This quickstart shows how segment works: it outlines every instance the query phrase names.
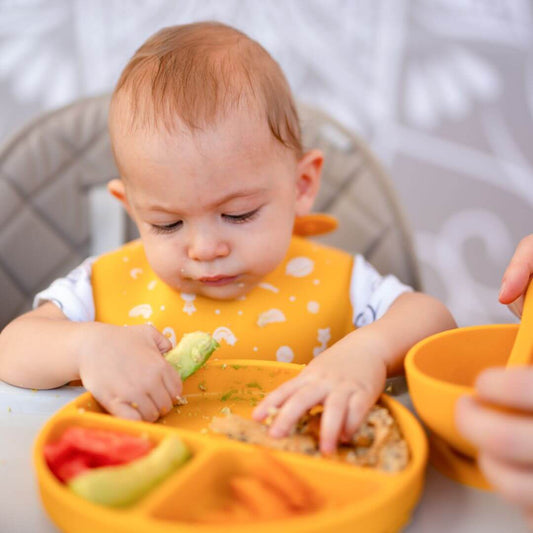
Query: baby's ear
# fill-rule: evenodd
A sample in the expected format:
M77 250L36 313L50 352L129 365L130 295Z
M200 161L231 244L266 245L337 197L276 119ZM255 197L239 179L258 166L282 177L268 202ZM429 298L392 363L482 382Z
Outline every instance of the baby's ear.
M110 193L122 203L127 212L131 215L130 210L130 206L126 194L124 182L120 179L113 179L107 183L107 188Z
M297 167L297 181L296 185L297 189L296 210L297 216L302 216L308 213L311 209L319 190L322 169L324 157L322 152L317 149L313 149L303 155L299 161Z

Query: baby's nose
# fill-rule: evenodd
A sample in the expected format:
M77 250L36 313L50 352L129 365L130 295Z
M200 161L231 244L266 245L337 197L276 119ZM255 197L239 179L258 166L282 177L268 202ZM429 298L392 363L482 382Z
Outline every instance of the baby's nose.
M199 261L211 261L215 259L227 256L229 253L229 247L227 243L216 235L203 232L199 232L192 236L189 244L188 253L189 259Z

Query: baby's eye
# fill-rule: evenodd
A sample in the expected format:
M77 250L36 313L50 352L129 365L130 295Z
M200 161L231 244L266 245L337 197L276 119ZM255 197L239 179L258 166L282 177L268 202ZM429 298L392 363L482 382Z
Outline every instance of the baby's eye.
M177 230L182 226L183 222L181 220L167 225L158 225L152 224L151 226L152 230L156 233L169 233L173 232Z
M232 223L241 223L249 221L255 218L259 212L260 208L258 208L251 211L241 214L235 215L223 214L222 217Z

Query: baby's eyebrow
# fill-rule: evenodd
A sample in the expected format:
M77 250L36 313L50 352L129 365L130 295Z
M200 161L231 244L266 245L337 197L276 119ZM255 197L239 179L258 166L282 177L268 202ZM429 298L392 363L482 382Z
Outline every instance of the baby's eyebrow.
M267 190L266 188L256 188L252 189L247 189L231 192L212 202L204 206L205 209L215 209L234 200L243 198L244 199L254 199L255 197L259 197L264 194ZM176 210L167 206L155 204L147 204L149 205L139 206L144 210L152 212L175 214Z
M226 195L208 205L211 208L215 208L227 203L233 200L243 198L251 198L259 196L265 192L267 188L256 188L254 189L237 191Z

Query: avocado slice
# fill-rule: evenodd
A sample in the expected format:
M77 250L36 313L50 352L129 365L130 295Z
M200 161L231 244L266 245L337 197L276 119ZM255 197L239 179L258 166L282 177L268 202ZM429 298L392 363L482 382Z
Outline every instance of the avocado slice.
M219 347L219 343L208 333L200 331L196 331L190 333L184 334L177 346L172 349L164 355L167 361L172 364L179 374L182 380L184 380L198 370L209 358L214 351Z
M67 483L70 489L79 496L94 503L112 507L125 507L133 504L141 498L155 486L188 460L192 454L187 446L175 435L171 435L164 438L160 444L143 457L122 465L95 468L75 476Z

